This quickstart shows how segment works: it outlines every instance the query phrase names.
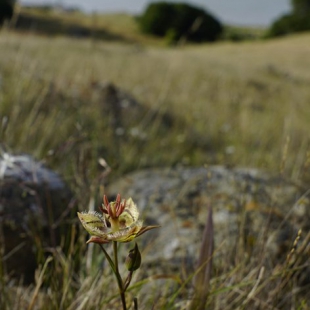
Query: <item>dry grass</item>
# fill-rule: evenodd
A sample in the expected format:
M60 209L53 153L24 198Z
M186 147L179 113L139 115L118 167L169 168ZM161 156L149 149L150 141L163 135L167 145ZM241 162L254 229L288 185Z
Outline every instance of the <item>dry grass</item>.
M50 165L62 173L75 192L82 210L91 197L90 184L98 174L97 159L103 156L114 169L114 176L145 166L165 166L179 164L201 165L214 163L262 168L271 171L281 171L294 180L307 179L307 171L309 148L310 84L310 35L306 34L278 40L235 44L230 43L174 48L139 46L117 42L111 43L88 40L15 34L3 29L0 35L0 141L16 152L27 152L47 161ZM111 275L96 276L98 263L87 275L85 262L81 263L81 271L77 274L72 268L70 259L57 249L52 255L52 263L58 272L50 283L42 283L42 290L36 291L35 286L22 290L18 287L8 285L9 280L1 279L0 289L7 302L2 304L8 309L92 309L116 307L113 292L109 286ZM146 126L148 136L145 141L128 140L118 144L104 116L98 112L101 108L92 85L99 81L110 81L133 94L145 106L171 113L175 118L181 120L167 132L162 133L160 124L155 122ZM223 309L223 301L233 309L267 309L266 290L278 307L272 309L286 309L278 300L287 273L286 266L281 266L269 277L265 279L261 266L255 261L247 265L241 264L215 277L211 282L210 303L214 309ZM165 309L166 300L161 300L157 293L149 292L141 301L141 309L150 309L157 301L155 309ZM292 292L287 298L294 309L308 309L306 300L298 299L296 294ZM191 137L188 133L193 128L203 145L188 149ZM32 295L37 304L30 308ZM148 280L148 285L164 279ZM147 121L142 119L137 128ZM51 278L46 268L46 279ZM36 284L41 287L40 276ZM79 254L72 250L72 257ZM141 288L137 285L134 295Z
M289 136L285 172L290 177L297 178L301 176L308 151L309 87L309 34L280 40L235 44L227 43L175 49L138 47L119 43L93 42L89 40L80 40L16 35L3 32L1 36L2 97L1 114L10 118L3 141L14 149L29 151L39 157L45 157L49 149L53 149L62 141L66 141L77 131L73 127L88 119L81 131L87 132L95 128L103 141L104 133L98 129L104 121L96 111L98 104L92 97L91 84L95 81L110 81L133 94L139 101L150 107L169 112L185 120L187 125L176 129L172 139L157 141L151 139L143 147L148 150L158 143L163 146L170 143L176 153L184 146L183 136L189 128L194 128L203 140L210 144L209 152L198 150L189 155L185 154L178 161L192 164L225 163L235 165L260 167L279 172L285 142ZM149 165L150 161L158 165L172 164L172 158L153 153L154 157L162 157L155 162L140 155L140 162L133 165ZM42 108L53 94L57 100L48 104L48 114L42 114ZM135 151L126 151L121 157L136 156ZM61 132L62 139L54 134L55 125ZM58 93L65 94L66 98L57 98Z

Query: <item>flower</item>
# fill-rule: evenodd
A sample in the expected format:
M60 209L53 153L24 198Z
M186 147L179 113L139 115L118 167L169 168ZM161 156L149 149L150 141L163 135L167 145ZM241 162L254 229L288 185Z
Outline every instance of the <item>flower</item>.
M131 198L125 200L121 200L121 197L118 193L116 200L110 203L105 195L104 197L102 207L99 208L103 214L95 211L81 212L83 213L77 212L78 216L84 228L88 231L91 237L86 243L108 243L112 241L125 242L131 241L145 232L152 229L159 227L155 225L151 226L143 226L143 222L139 218L139 212L135 204Z

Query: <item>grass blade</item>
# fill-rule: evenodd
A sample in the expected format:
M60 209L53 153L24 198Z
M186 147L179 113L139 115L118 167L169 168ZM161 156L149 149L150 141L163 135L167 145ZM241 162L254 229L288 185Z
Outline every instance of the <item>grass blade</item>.
M203 238L200 250L197 269L197 273L194 278L195 294L190 306L190 310L201 310L205 309L205 305L208 297L211 277L212 265L212 258L214 247L214 238L213 219L212 208L210 204L206 223L203 234Z

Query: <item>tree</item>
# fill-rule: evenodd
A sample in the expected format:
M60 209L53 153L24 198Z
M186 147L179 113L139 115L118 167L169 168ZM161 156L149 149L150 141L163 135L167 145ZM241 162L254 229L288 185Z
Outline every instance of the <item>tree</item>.
M14 9L15 0L0 0L0 25L2 25L6 19L11 19L13 15Z
M301 16L310 15L310 0L292 0L293 11L293 15L294 14Z
M269 29L267 36L271 37L285 35L291 33L306 31L310 31L310 0L291 0L292 8L292 13L288 14L281 17L274 22Z
M158 36L165 36L172 41L176 41L182 38L187 40L196 42L209 41L215 41L219 36L223 28L220 22L210 14L201 9L189 5L184 3L178 3L159 2L150 4L142 15L138 19L141 30L146 33Z

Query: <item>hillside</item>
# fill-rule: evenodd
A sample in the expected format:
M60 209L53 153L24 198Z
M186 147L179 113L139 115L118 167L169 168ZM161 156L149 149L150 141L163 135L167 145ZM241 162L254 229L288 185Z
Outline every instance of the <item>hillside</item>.
M15 16L10 26L20 32L34 33L53 36L66 36L78 38L92 38L93 40L120 41L131 43L156 44L154 45L162 44L160 39L144 35L140 32L134 16L122 13L106 14L99 13L87 14L77 10L71 10L59 9L52 7L40 7L31 6L27 7L19 7L16 9Z
M305 163L308 149L309 78L308 59L310 35L302 35L271 41L250 42L237 44L227 43L171 49L92 41L59 37L26 36L3 31L1 35L1 65L3 77L1 115L10 117L1 139L15 150L32 152L39 157L45 157L50 149L55 149L78 133L72 126L79 120L83 123L83 134L89 135L91 131L99 129L105 120L95 112L99 105L93 97L91 84L108 81L129 92L144 105L173 114L177 118L182 120L181 128L172 128L165 142L161 141L162 137L156 134L158 127L149 128L156 139L150 139L142 144L146 158L137 160L135 150L131 147L131 156L124 150L126 157L126 170L145 165L168 165L179 162L191 164L225 163L236 165L263 167L267 169L279 170L287 139L289 140L285 165L288 175L299 176ZM188 153L184 136L188 128L194 128L203 141L204 148L193 149ZM176 153L155 152L158 143L169 143ZM62 118L67 121L61 125L61 135L54 135L54 128ZM105 145L106 138L95 139L99 148ZM50 103L50 90L58 100ZM47 105L50 113L45 114L40 110ZM25 124L31 125L26 134L23 129ZM184 129L184 120L188 127Z
M36 6L23 7L16 8L16 14L10 26L19 31L55 36L61 35L79 38L83 38L90 37L95 40L116 41L121 41L129 43L156 45L166 45L171 41L162 38L146 35L140 31L137 21L137 17L123 13L106 14L100 13L87 14L75 9L67 9L50 6L34 7ZM241 41L246 40L255 40L263 37L266 29L263 28L225 25L222 37L223 40Z

